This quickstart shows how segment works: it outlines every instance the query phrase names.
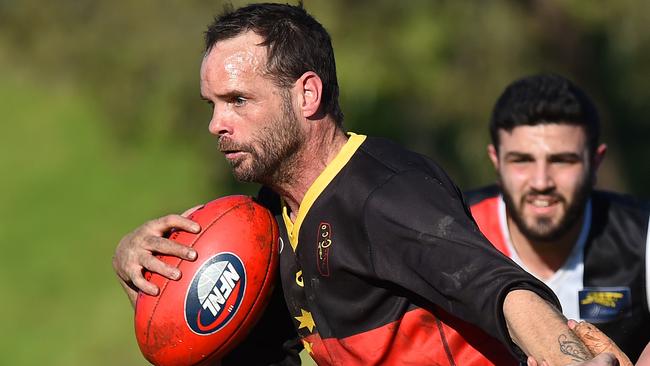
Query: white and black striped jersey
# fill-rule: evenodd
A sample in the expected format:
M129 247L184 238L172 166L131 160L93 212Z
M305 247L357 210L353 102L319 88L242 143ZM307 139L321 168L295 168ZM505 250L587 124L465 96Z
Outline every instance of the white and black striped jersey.
M624 195L594 190L585 206L583 225L580 235L564 265L550 278L544 281L558 295L566 318L586 320L593 323L614 340L634 362L650 339L650 242L648 229L650 212L648 204ZM489 186L466 194L474 217L484 235L501 251L525 269L525 265L520 259L511 242L507 224L505 203L497 186Z

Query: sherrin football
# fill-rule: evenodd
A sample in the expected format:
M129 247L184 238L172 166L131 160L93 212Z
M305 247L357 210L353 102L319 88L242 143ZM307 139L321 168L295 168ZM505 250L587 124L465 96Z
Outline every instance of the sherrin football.
M270 297L278 266L278 229L273 214L247 196L227 196L210 202L193 212L189 217L201 225L202 231L197 234L180 231L172 232L170 239L194 248L198 254L195 262L185 261L175 257L160 256L163 261L178 268L183 275L179 281L169 280L157 274L146 273L148 280L157 285L160 291L158 296L150 296L140 292L137 299L135 315L135 328L138 344L146 359L157 366L179 366L204 365L221 358L242 340L261 315Z

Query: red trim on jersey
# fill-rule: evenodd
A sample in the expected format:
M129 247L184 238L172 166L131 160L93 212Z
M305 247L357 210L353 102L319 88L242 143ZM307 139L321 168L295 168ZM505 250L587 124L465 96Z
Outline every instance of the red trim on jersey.
M478 225L480 230L483 234L496 248L507 256L510 256L510 254L504 237L501 228L499 217L499 196L486 199L470 207L471 213Z
M329 338L322 340L317 333L304 338L303 342L308 342L312 351L310 355L320 365L360 365L364 366L377 365L442 365L446 366L465 365L482 366L501 365L518 365L505 346L476 327L438 309L438 319L429 311L419 308L407 312L402 319L369 331L342 339ZM459 334L465 334L464 338Z

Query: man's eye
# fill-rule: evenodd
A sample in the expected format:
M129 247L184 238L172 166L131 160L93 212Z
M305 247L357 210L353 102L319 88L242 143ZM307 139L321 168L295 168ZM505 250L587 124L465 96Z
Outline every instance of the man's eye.
M565 160L560 160L562 161L558 161L552 162L553 165L563 167L569 167L574 166L578 164L579 163L575 161Z
M235 106L243 106L246 102L247 100L245 98L241 97L237 97L233 98L233 101L232 101Z
M517 164L521 164L528 163L532 161L531 159L523 158L513 158L509 160L511 164L512 163Z

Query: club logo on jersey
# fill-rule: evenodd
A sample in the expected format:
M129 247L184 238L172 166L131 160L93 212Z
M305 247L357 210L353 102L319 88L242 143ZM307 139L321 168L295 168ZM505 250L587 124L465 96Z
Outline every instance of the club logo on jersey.
M631 295L629 287L589 287L579 291L579 304L580 318L593 323L600 323L610 321L615 319L631 305Z
M331 234L331 227L329 223L322 222L319 225L317 240L317 254L318 270L322 276L329 276L330 273L329 268L329 253L330 247L332 243Z
M304 282L302 270L299 270L295 275L295 280L296 284L300 287L304 287Z
M187 292L185 302L185 318L188 325L194 332L200 335L207 335L217 332L227 324L237 312L243 299L246 283L246 272L242 261L235 255L231 253L219 253L202 264L192 280Z

